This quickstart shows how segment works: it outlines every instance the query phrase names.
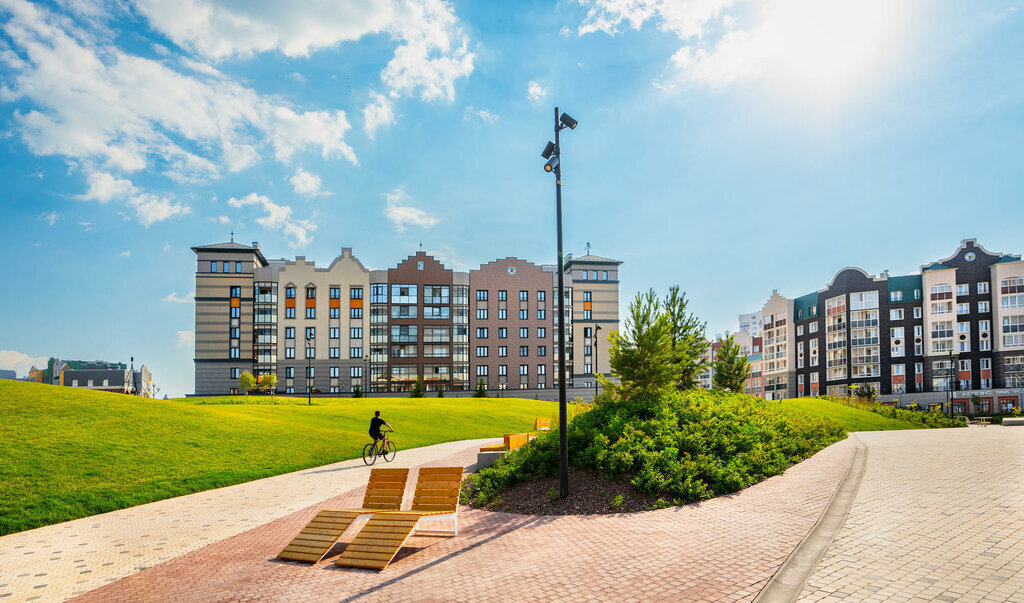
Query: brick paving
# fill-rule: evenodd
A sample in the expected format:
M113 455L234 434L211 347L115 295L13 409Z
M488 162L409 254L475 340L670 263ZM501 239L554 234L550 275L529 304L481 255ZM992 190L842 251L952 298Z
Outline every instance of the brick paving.
M463 507L460 511L460 536L453 538L414 537L385 572L340 568L332 564L353 535L351 531L318 565L279 561L273 557L320 508L357 505L362 495L362 487L291 513L284 508L279 519L196 550L83 595L80 601L257 600L299 601L518 600L654 600L744 601L754 597L816 522L848 468L854 451L853 441L839 442L789 471L736 494L694 505L630 515L544 517L478 511ZM470 464L475 457L475 445L429 464Z
M1024 601L1024 427L988 426L963 429L856 433L867 446L867 462L861 485L845 523L811 575L799 601Z
M366 484L370 469L359 459L338 463L166 500L0 537L0 603L12 601L59 601L83 593L214 543L225 540L329 498ZM488 439L447 443L399 452L395 460L386 466L411 467L469 449L500 441Z

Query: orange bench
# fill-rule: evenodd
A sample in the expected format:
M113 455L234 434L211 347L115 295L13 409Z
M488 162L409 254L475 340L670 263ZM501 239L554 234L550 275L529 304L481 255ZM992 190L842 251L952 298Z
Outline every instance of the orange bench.
M550 430L551 426L551 418L536 418L534 427L535 431L543 431Z

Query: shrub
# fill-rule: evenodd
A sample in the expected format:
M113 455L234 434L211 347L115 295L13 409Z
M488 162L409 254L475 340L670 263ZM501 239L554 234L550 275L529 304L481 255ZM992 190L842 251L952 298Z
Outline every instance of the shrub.
M907 408L900 408L874 402L867 402L839 397L827 396L819 396L821 398L891 418L921 425L930 428L965 427L965 423L959 419L952 419L940 412L917 411L916 402Z
M420 398L424 397L425 390L424 387L423 382L421 377L418 377L412 388L410 392L410 398Z
M437 390L437 397L439 398L443 398L444 396L445 391L443 385L439 385L439 386Z
M477 386L474 393L474 397L479 398L487 398L487 390L486 385L482 377L478 382Z
M352 397L355 398L359 398L363 397L362 389L360 385L355 385L352 390Z

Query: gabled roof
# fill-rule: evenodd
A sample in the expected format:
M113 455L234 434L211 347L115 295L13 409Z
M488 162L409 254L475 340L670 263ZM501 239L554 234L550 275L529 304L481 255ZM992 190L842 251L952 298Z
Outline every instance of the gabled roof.
M921 271L937 270L941 270L952 269L951 267L941 263L936 262L926 267Z
M624 262L621 261L591 254L588 254L583 256L567 258L565 261L566 267L576 263L592 263L616 265L617 266L622 264Z
M994 263L1001 263L1020 262L1021 258L1016 256L1010 255L1004 255Z

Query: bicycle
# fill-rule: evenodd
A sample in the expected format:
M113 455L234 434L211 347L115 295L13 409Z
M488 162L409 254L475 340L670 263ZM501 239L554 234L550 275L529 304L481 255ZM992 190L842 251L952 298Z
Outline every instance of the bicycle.
M386 436L376 442L367 443L364 447L362 459L366 465L373 465L378 457L383 457L386 462L390 462L395 458L397 449L393 441L386 437L387 433L393 432L393 430L388 430L383 433Z

